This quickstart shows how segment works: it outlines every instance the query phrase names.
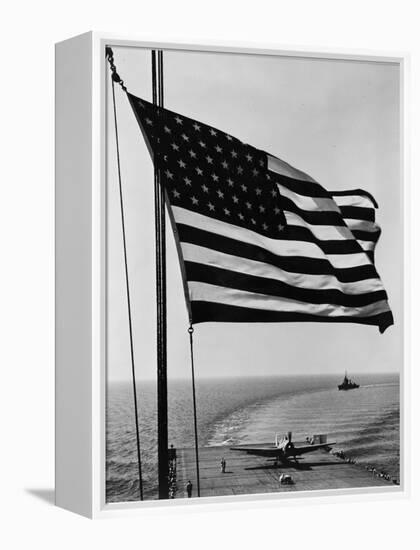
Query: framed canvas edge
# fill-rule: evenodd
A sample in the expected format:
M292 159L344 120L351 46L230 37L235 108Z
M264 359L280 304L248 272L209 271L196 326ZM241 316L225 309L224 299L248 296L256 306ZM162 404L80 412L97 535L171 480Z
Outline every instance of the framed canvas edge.
M216 504L224 508L296 504L303 498L309 503L324 501L326 497L333 503L344 499L351 501L408 498L410 493L410 446L409 441L410 419L409 385L410 375L410 348L409 319L410 313L409 202L410 192L409 169L409 93L410 55L406 52L383 52L360 50L317 48L312 50L308 47L263 44L204 41L191 42L175 41L168 42L159 40L121 37L114 34L91 32L92 44L92 215L92 512L91 518L116 517L156 511L163 508L174 511L181 511L195 507L212 507ZM106 248L106 85L106 74L105 49L107 45L117 47L149 48L261 55L270 55L387 63L394 63L400 66L401 189L404 244L404 278L403 330L404 338L403 367L400 377L401 429L400 433L401 485L382 488L342 489L276 494L246 495L200 498L185 502L180 500L162 501L107 503L105 494L106 480L105 426L106 414Z

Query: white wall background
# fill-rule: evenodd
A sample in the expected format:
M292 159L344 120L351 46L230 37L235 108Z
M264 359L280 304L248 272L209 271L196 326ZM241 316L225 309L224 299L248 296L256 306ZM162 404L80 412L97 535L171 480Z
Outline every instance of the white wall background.
M420 454L418 439L412 441L412 496L408 499L340 499L339 503L298 501L288 505L250 506L242 509L201 511L182 513L148 512L137 518L92 522L52 507L53 467L53 170L54 42L91 29L109 31L124 35L162 39L180 38L186 41L210 39L272 42L285 46L292 45L410 51L412 55L412 99L410 118L412 139L412 170L413 252L419 227L413 209L418 202L419 161L416 155L419 143L420 117L420 41L416 3L402 0L389 2L354 0L347 2L302 0L298 2L270 0L232 2L216 0L210 2L162 0L156 3L98 0L47 1L9 3L2 6L1 21L1 173L0 230L2 258L0 288L1 325L0 442L0 544L1 548L62 549L167 548L252 548L272 545L311 548L337 547L341 550L376 547L383 549L414 548L419 540L418 530L419 478L417 464ZM416 396L420 383L418 372L418 352L414 349L411 374L412 400L412 434L418 436L419 401ZM417 253L412 258L412 281L419 281ZM416 309L419 293L414 290L411 297L412 311ZM418 322L413 322L413 342L417 340Z

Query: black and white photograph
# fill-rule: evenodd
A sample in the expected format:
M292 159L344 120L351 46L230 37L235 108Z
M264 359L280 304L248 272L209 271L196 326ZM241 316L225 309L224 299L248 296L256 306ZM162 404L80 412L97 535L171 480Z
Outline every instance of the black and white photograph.
M105 465L107 503L205 498L341 490L399 490L404 474L401 465L401 379L403 375L404 327L403 198L401 168L401 66L395 62L276 54L166 49L114 46L106 48L106 423Z
M411 549L418 533L420 385L418 328L420 203L420 35L415 2L304 0L135 2L24 0L2 6L2 174L1 365L2 471L0 548L39 550L128 550L139 547L156 550L253 550L278 546L300 550Z

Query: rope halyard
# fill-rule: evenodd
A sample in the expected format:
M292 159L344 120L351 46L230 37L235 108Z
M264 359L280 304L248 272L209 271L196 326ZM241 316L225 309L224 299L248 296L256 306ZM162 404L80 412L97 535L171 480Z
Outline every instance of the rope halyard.
M117 115L115 92L115 83L120 84L123 90L126 91L124 84L118 75L114 63L112 49L108 47L106 49L106 55L111 67L112 81L112 93L115 133L117 162L121 220L123 245L127 302L129 333L131 361L131 368L133 391L136 437L136 441L138 464L139 490L140 500L143 500L143 488L139 423L138 416L138 405L135 370L133 336L131 306L128 268L126 238L123 192L122 185L119 142Z
M193 338L194 328L191 321L188 330L190 342L191 367L192 377L192 384L193 406L194 425L195 447L196 474L197 480L197 496L200 497L200 485L199 464L198 441L197 413L196 399L195 378L194 357L193 342Z
M127 92L127 89L123 81L117 72L116 67L114 62L113 51L111 47L107 46L106 45L105 54L107 59L110 65L112 80L114 82L120 85L124 92Z

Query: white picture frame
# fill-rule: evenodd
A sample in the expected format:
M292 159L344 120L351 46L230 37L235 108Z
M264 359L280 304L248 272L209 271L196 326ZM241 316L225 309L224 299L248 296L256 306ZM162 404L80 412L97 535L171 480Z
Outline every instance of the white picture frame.
M408 175L408 93L407 88L409 60L408 54L342 51L325 49L312 51L303 48L245 44L211 43L184 44L123 38L114 35L90 32L56 44L56 505L90 518L109 517L164 506L202 506L211 503L239 506L253 500L261 503L285 501L284 499L308 497L306 492L195 499L190 502L178 500L107 504L105 496L106 309L106 146L105 142L107 65L105 55L105 46L171 50L186 50L361 61L399 64L401 77L401 178L404 208L405 242L404 256L407 262L407 242L409 186ZM409 407L407 385L409 376L408 357L405 352L404 368L400 378L401 426L401 485L381 488L316 491L310 493L310 498L376 498L378 494L397 499L409 492L409 478L407 420ZM406 269L404 315L405 349L408 349L408 271Z

